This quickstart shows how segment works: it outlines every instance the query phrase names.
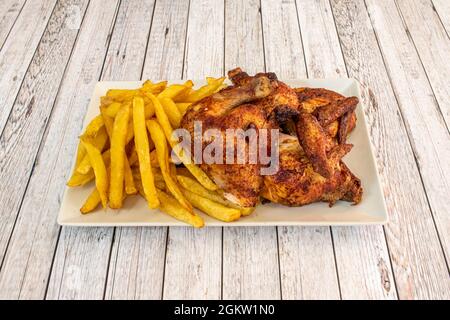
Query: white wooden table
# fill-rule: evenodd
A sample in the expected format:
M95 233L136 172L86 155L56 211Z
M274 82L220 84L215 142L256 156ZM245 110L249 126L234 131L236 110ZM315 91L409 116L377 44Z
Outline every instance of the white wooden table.
M0 298L13 299L185 299L450 299L450 218L450 2L445 0L346 0L260 0L242 1L172 0L2 0L0 7ZM223 75L237 65L250 72L273 71L281 78L355 77L364 85L364 103L391 221L386 226L354 227L203 228L60 228L56 219L90 95L97 80L116 80L198 78Z

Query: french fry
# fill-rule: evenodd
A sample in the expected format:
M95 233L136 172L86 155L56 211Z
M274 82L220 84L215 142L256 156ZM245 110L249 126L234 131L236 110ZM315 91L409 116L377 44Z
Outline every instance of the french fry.
M94 189L86 200L83 205L80 209L80 211L82 214L86 214L91 212L96 209L101 202L101 199L100 194L95 186Z
M108 136L105 128L102 124L102 126L98 131L95 137L91 138L87 135L92 142L93 146L99 150L101 152L104 148L106 145L108 141ZM81 161L76 170L77 170L78 173L85 174L92 168L92 165L89 159L88 155L86 155ZM85 138L85 135L81 136Z
M82 135L84 137L94 137L96 136L98 132L104 124L103 119L101 115L98 115L88 124L85 131Z
M135 97L133 101L133 121L135 140L135 146L139 161L140 172L142 179L143 188L148 204L150 208L157 208L159 205L159 201L156 192L150 159L150 151L146 128L145 119L144 102L141 97Z
M71 187L75 187L84 185L91 181L95 178L94 172L91 168L91 170L89 170L87 174L81 174L79 173L75 170L71 177L67 183L67 186ZM109 165L110 161L110 150L106 150L102 155L103 160L107 166Z
M118 102L113 102L107 107L102 107L104 110L104 114L112 118L115 118L116 115L121 108L122 107L122 103Z
M176 103L176 107L177 107L181 115L184 115L189 107L189 106L193 104L191 103L186 103L178 102L180 103Z
M184 85L178 84L174 84L165 88L162 92L158 94L157 98L161 99L166 98L171 98L175 97L180 94L181 94L185 91L186 91L190 88Z
M115 100L115 101L122 102L132 99L136 94L139 94L139 89L111 89L107 91L106 96L111 98Z
M186 176L178 174L177 179L179 183L183 188L191 191L205 198L207 198L218 203L220 203L226 206L230 206L230 202L229 202L220 195L214 191L209 190L204 187L198 182L196 180Z
M136 151L134 144L131 150L130 155L128 160L130 165L131 166L136 165L134 164L138 163L138 159Z
M93 170L91 170L86 174L82 174L78 173L75 169L75 171L72 175L67 183L67 186L71 187L75 187L84 185L93 180L95 177Z
M212 217L225 222L229 222L237 220L241 215L240 209L230 208L209 199L201 196L193 192L183 188L183 193L190 203L191 202L193 206L199 209L207 214Z
M124 159L124 173L125 189L125 193L129 195L136 194L137 190L134 181L130 165L128 159L125 154Z
M190 212L193 212L193 209L191 205L186 199L180 189L176 183L172 178L170 172L168 156L169 153L164 133L157 121L153 120L147 120L147 126L148 130L155 144L159 166L167 186L170 192L179 202L184 208Z
M158 197L160 200L160 209L164 212L179 220L187 223L197 228L203 227L204 223L203 219L198 215L196 213L192 213L184 208L177 200L164 192L160 190L157 190Z
M186 88L186 90L184 90L177 95L172 98L175 102L181 102L185 100L193 91L192 86L193 88L194 84L191 80L188 80L183 84Z
M130 108L128 104L124 104L117 114L114 123L111 139L111 169L110 190L109 197L110 207L116 209L122 207L123 198L124 182L125 160L126 155L125 150L127 130L130 112Z
M253 207L241 207L231 202L224 198L219 194L217 192L208 190L195 180L186 175L182 175L178 174L177 179L180 184L183 188L188 190L202 197L231 208L240 210L242 216L246 216L251 214L255 208ZM180 169L177 170L180 171Z
M133 179L134 177L136 187L139 193L144 199L146 198L144 192L143 194L142 180L140 176L140 172L137 170L133 170L132 168ZM166 185L164 181L164 179L161 173L155 170L154 175L154 179L155 185L157 189L164 190L166 189Z
M179 143L171 138L172 132L173 131L167 116L165 113L163 108L159 101L154 95L146 93L152 102L154 106L157 119L163 130L165 135L171 146L177 156L183 163L197 180L206 188L210 190L215 190L218 188L204 172L197 166L181 151L177 148L173 148Z
M210 95L216 91L222 84L225 79L223 76L222 78L214 79L214 81L210 80L208 84L199 88L198 90L194 90L190 95L186 97L185 102L196 102Z
M143 84L140 90L142 91L140 92L149 92L153 94L158 94L162 92L167 86L167 81L163 81L156 83L151 82L150 80L146 80Z
M96 187L100 194L102 205L105 209L107 203L108 183L108 176L105 164L103 160L102 155L99 150L92 145L86 138L82 138L82 142L85 147L94 171L95 177Z
M114 122L114 118L110 116L106 113L106 110L107 108L101 106L100 108L100 112L102 116L105 126L106 131L109 138L111 140L112 133L113 129Z
M181 120L182 116L175 103L174 103L172 99L168 98L161 98L160 100L165 112L167 115L170 123L174 128L178 128L180 125Z
M241 207L240 209L242 217L243 216L247 216L251 214L255 209L255 207Z

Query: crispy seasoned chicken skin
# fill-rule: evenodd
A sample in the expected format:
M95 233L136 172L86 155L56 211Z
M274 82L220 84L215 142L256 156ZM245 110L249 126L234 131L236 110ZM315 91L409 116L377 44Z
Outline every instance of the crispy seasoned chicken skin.
M333 112L333 107L335 107L337 102L345 99L345 97L333 91L321 88L296 88L295 91L299 100L300 109L308 113L313 113L317 114L321 108L328 109L325 107L330 106L330 111ZM354 110L358 102L356 97L351 97L349 101L353 103L346 106L351 106L345 114L341 112L334 112L334 120L330 122L331 116L328 117L327 125L321 124L324 126L324 130L332 137L337 137L340 143L344 143L348 133L352 131L356 124L356 116ZM322 117L324 117L324 111L322 111Z
M223 164L211 163L202 163L201 167L224 192L224 196L230 200L244 207L251 207L255 206L259 198L262 181L260 174L260 165L256 164L248 164L248 157L244 158L246 164L237 164L237 156L235 151L235 160L233 164L226 164L226 154L225 150L227 129L247 129L251 127L256 130L269 126L266 122L267 116L265 110L249 102L267 97L273 90L270 81L267 77L263 76L251 79L241 86L229 87L190 106L182 120L181 127L187 129L194 138L194 122L199 120L202 124L202 133L209 129L216 129L220 131L224 147L223 153ZM212 142L203 140L202 151ZM236 149L237 142L234 138L232 142ZM246 156L248 152L247 144L244 148Z
M316 172L308 158L302 149L296 137L283 134L280 137L280 170L274 175L264 177L261 196L273 202L291 206L300 206L319 201L325 201L332 205L338 200L345 200L357 204L361 199L362 190L359 179L356 178L340 160L336 164L336 169L330 177L326 178ZM336 154L336 160L340 158L343 152L348 151L345 148Z
M226 164L224 159L222 164L202 162L201 167L216 183L222 190L228 199L244 207L255 206L260 196L270 201L291 206L299 206L319 201L325 201L332 205L339 200L357 203L361 200L362 190L360 180L352 174L342 159L351 149L353 145L344 143L347 135L355 126L356 121L355 110L358 100L354 97L347 98L335 92L326 89L304 88L293 89L277 79L275 73L259 73L254 76L250 76L238 67L228 72L232 85L211 96L191 105L182 119L181 127L187 129L194 138L194 121L202 122L202 133L209 129L218 129L220 136L215 138L226 142L226 130L231 128L254 129L257 134L261 134L261 129L281 129L279 145L279 169L274 175L262 176L260 172L261 164L248 164L248 143L245 142L245 164L236 163L236 154L234 164ZM213 139L203 141L202 150L206 150L213 143ZM229 142L237 149L237 140ZM225 158L225 146L222 154Z

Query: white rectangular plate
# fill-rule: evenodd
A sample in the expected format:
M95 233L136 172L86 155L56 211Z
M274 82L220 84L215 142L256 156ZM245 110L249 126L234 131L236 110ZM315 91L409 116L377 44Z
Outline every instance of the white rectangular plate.
M364 191L361 203L357 205L352 205L347 202L339 201L330 209L327 203L317 203L301 207L288 207L276 204L259 205L253 214L231 223L225 223L211 218L200 212L205 221L205 226L272 226L305 225L347 225L370 224L382 224L387 222L387 212L372 150L367 126L361 102L356 109L357 119L356 127L349 137L349 143L355 144L352 150L344 160L353 173L361 179ZM157 210L150 210L143 199L139 196L134 196L127 198L122 209L117 210L107 209L97 209L94 213L82 215L79 209L93 188L93 183L84 187L72 188L66 188L58 218L58 223L62 225L81 226L185 226L187 225ZM353 79L340 79L302 80L284 81L292 87L319 87L329 89L340 93L346 96L357 96L362 101L358 82ZM99 113L99 107L100 98L109 88L136 88L141 85L141 81L114 82L97 82L85 119L84 126ZM197 86L202 85L205 81L193 81ZM169 82L182 84L182 80Z

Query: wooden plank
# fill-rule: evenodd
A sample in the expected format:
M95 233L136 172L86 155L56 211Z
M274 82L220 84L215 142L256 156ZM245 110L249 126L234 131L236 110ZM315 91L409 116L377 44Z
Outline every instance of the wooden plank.
M363 98L367 109L365 110L377 159L379 170L383 184L390 221L385 228L399 299L426 299L434 298L449 299L450 285L446 263L439 241L430 210L404 124L398 108L395 95L392 89L374 33L368 21L369 17L363 1L332 1L332 8L349 75L363 82L366 89Z
M64 27L65 19L60 18L66 14L69 6L77 4L82 14L85 10L87 1L78 1L74 2L65 2L57 5L31 64L10 115L0 138L0 178L2 182L0 186L0 201L1 205L0 224L0 260L3 260L6 247L14 225L19 207L28 182L44 131L56 97L63 74L77 35L78 31Z
M440 20L446 31L448 36L450 36L450 3L446 0L432 0L433 8L436 12Z
M149 78L154 80L169 79L179 79L183 74L183 68L184 54L189 6L189 0L177 1L163 0L156 3L154 15L145 62L143 74L143 78Z
M160 299L162 292L163 273L165 261L166 238L167 228L160 227L158 228L117 228L110 260L105 299L112 299L127 300L132 299Z
M53 269L49 282L49 288L47 294L47 299L100 299L104 297L109 260L114 238L114 228L62 228L61 234L55 256ZM110 80L140 79L145 55L145 50L151 23L154 2L143 1L121 2L117 16L103 70L102 80ZM77 270L76 275L72 276L73 270ZM76 287L72 286L74 281L78 283Z
M425 188L446 257L449 262L450 255L450 204L447 200L450 189L450 141L448 131L419 58L412 42L405 31L399 14L393 2L384 2L380 3L370 0L367 4L371 18L392 84L402 113ZM372 14L371 8L377 8L376 14Z
M259 228L260 227L244 228L237 227L231 228L226 227L223 232L223 299L277 299L281 298L278 258L277 233L275 227ZM264 71L265 67L260 1L227 1L225 9L225 69L229 70L238 66L251 74Z
M9 1L4 1L0 3L0 51L10 31L17 19L25 3L25 0L11 0Z
M278 229L279 251L282 299L339 299L339 289L330 229L326 227L283 227ZM262 18L264 34L264 50L267 70L276 72L281 79L307 78L301 36L298 21L295 1L263 1L262 3Z
M307 299L305 300L318 299L340 299L339 285L338 281L331 235L329 227L284 227L279 229L279 249L281 276L282 292L282 298L287 300L300 299Z
M46 27L51 14L55 6L56 0L45 0L43 1L28 1L25 5L21 14L14 25L0 52L0 74L2 75L0 79L0 104L2 107L0 111L0 132L2 132L5 126L27 70L44 31ZM35 23L30 23L30 21L35 21Z
M167 228L117 228L110 264L106 295L106 299L123 299L127 298L138 299L160 299L162 295L167 233ZM189 1L176 1L165 0L156 2L146 56L143 74L143 78L149 78L153 80L168 79L176 79L181 77L183 70L184 48L189 6Z
M169 228L163 294L163 299L217 299L221 298L222 228L205 228L198 230L191 227L181 227L179 228ZM222 1L191 0L189 12L187 38L183 74L185 78L198 79L207 75L218 76L223 74L224 54L223 32L224 26L224 5Z
M442 25L430 1L426 0L406 1L401 0L396 2L404 21L405 27L415 46L427 75L440 108L448 128L450 128L450 106L447 99L450 95L450 84L448 80L450 77L450 65L448 62L448 58L450 50L450 40L448 35Z
M352 228L332 228L332 235L334 242L335 256L342 299L356 298L361 299L389 299L396 298L395 288L382 227L374 228L360 228L356 230ZM328 1L312 1L297 1L300 26L302 32L305 55L308 73L310 77L343 77L347 76L338 38L334 24L332 12ZM393 283L386 287L385 282ZM384 268L378 268L379 264Z
M45 292L60 228L56 223L55 218L59 208L64 188L72 162L72 157L76 148L77 140L88 103L89 98L100 74L107 48L107 41L109 28L114 19L117 1L108 1L107 5L99 1L94 1L89 6L58 96L45 139L39 151L38 157L25 195L9 245L0 274L0 293L4 293L8 298L19 299L41 299L45 297Z

